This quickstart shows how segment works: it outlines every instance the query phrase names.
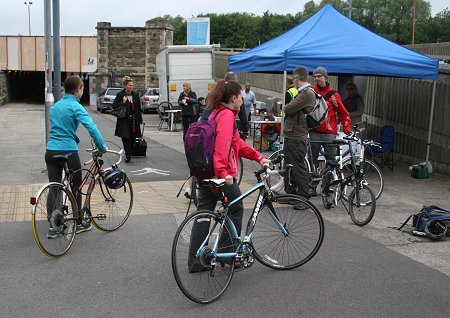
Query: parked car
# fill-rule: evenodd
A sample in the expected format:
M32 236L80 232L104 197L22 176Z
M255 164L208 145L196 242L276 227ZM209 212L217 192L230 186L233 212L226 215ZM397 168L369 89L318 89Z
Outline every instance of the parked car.
M108 88L98 97L97 102L97 111L101 111L103 113L107 110L111 111L112 107L112 104L118 92L119 92L124 88Z
M141 102L142 112L144 113L150 111L157 111L159 104L160 97L159 94L159 88L148 88L145 93L145 94L141 96Z

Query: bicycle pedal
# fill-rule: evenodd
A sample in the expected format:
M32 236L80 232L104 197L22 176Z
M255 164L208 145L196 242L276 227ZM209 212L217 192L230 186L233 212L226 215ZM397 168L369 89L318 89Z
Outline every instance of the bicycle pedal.
M106 220L106 214L97 214L95 218L99 220Z

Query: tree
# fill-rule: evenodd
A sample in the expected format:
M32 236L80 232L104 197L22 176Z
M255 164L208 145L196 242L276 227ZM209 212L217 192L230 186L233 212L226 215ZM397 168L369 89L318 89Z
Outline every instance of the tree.
M217 14L211 13L197 15L204 17L209 17L211 22L210 27L210 38L212 43L220 43L222 47L239 47L252 48L281 34L301 23L317 12L324 6L329 3L344 15L348 16L349 5L347 0L322 0L319 5L312 1L307 2L302 10L295 14L280 15L266 11L262 16L246 13ZM352 20L372 31L399 44L410 44L412 39L413 15L413 0L352 0ZM424 0L416 0L415 43L442 41L449 41L450 33L450 15L448 10L444 10L432 18L429 1ZM174 27L174 44L186 44L186 21L180 16L175 17L165 16Z
M444 10L436 14L436 16L428 20L427 28L425 34L424 42L430 43L437 42L450 42L450 13L449 9L444 9Z
M186 20L182 17L178 15L178 16L174 18L169 15L164 15L163 18L167 19L174 29L173 34L173 44L176 45L183 45L187 43L187 27Z

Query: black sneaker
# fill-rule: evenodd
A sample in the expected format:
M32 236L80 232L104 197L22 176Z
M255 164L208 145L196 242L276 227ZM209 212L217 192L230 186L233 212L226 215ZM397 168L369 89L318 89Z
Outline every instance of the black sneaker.
M92 229L92 225L89 221L89 224L81 223L82 224L77 224L76 229L76 234L78 234L83 232L90 231Z
M310 197L315 197L317 196L317 192L315 187L309 187L309 189L308 193Z
M59 235L60 237L63 233L60 231L56 230L51 227L48 230L47 234L47 238L49 239L53 239L58 237Z

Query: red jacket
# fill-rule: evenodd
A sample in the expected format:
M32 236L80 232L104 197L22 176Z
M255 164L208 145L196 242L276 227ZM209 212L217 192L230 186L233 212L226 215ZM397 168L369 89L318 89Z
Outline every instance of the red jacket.
M241 139L239 134L234 127L235 118L239 111L240 110L232 110L221 104L218 108L213 111L210 116L215 116L216 126L216 137L214 147L213 160L215 176L219 178L225 178L228 174L236 178L237 172L238 155L239 156L252 160L259 161L265 157ZM228 108L222 111L216 115L217 111L224 108Z
M320 132L330 134L338 134L337 127L338 123L337 114L339 117L339 121L343 127L343 131L347 132L352 130L351 118L348 112L343 104L341 97L337 91L331 97L327 99L328 111L328 118L321 124L314 129L316 132ZM313 87L315 91L323 96L324 96L333 89L329 86L319 87L317 85Z

